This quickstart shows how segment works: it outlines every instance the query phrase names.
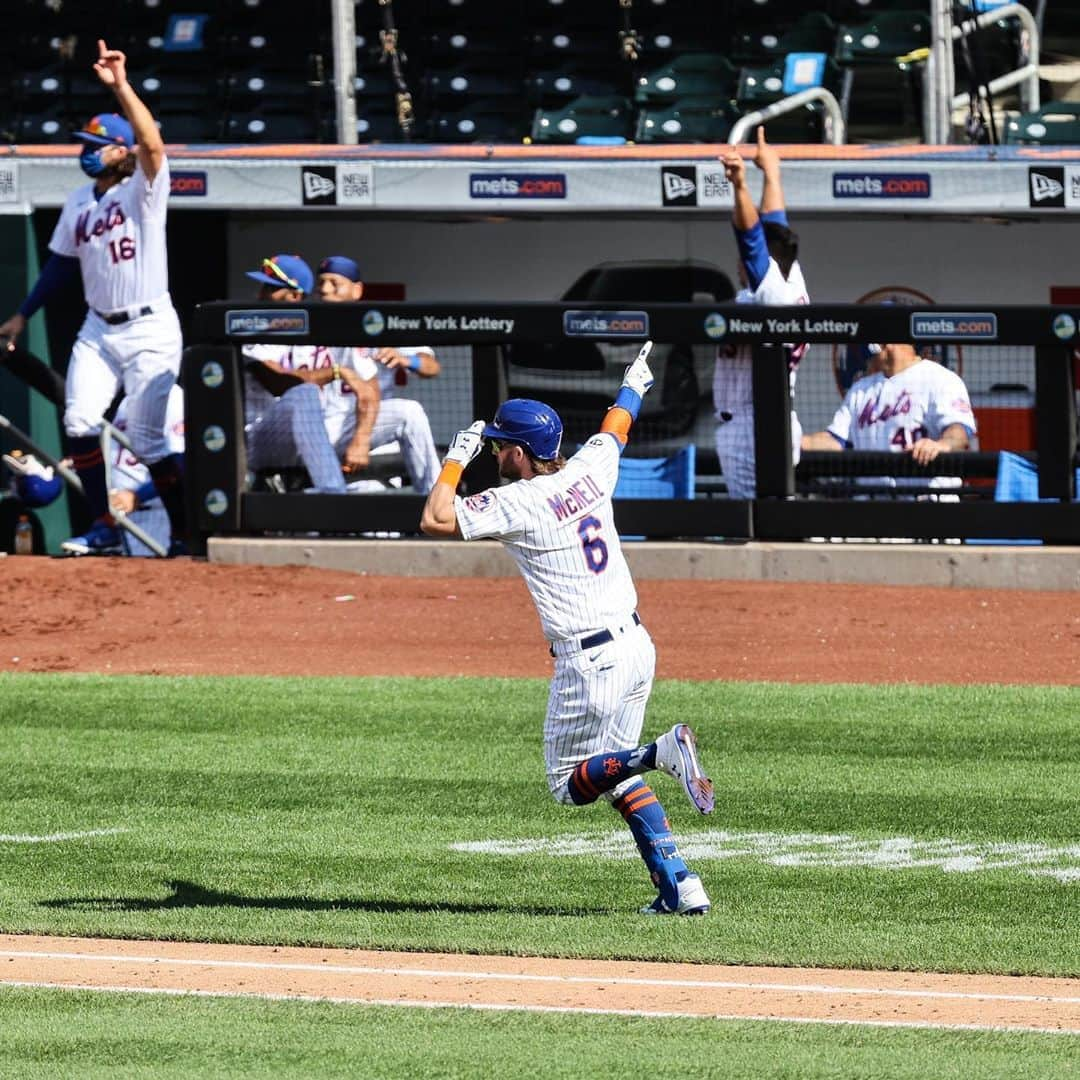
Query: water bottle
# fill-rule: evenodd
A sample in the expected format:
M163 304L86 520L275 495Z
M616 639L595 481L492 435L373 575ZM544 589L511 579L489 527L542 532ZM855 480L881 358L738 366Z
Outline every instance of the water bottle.
M14 534L14 555L28 555L33 554L33 530L31 522L27 515L21 515L16 523Z

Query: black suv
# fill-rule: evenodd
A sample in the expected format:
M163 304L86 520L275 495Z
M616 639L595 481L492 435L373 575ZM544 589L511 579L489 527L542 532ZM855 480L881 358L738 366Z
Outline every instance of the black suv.
M618 390L624 370L636 355L641 343L620 345L568 338L557 343L507 345L504 352L508 396L537 398L553 406L563 418L568 446L581 442L593 433ZM716 346L657 342L649 359L658 383L645 398L632 443L635 450L657 455L670 453L693 441L701 452L712 455L714 447L711 388ZM564 293L562 301L601 303L616 309L629 309L660 302L727 302L734 299L735 289L729 276L714 264L698 261L604 262L584 272Z

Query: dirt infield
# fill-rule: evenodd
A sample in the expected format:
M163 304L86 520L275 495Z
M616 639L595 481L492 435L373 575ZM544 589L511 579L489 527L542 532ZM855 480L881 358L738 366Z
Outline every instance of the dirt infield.
M521 581L368 577L306 568L228 567L192 561L0 559L5 625L0 671L201 674L547 675L551 661ZM429 955L149 942L99 941L0 936L0 984L293 997L420 1006L446 1004L498 1009L599 1011L637 1015L748 1017L819 1022L1080 1032L1080 980L961 976ZM668 678L862 682L1080 683L1080 607L1074 594L797 584L643 581L638 609L659 647L659 676Z
M983 1030L1000 1029L1080 1033L1080 980L923 974L525 958L158 942L0 936L0 983L142 992L213 994L431 1007L452 1006L500 1010L610 1013L624 1015L768 1020Z
M4 648L0 650L0 670L175 674L408 675L548 675L551 663L531 601L519 579L382 578L309 568L212 565L190 560L9 558L0 560L4 600ZM1080 684L1080 604L1075 593L961 590L885 586L689 581L641 581L638 608L657 645L660 678L858 682L964 683L969 682Z

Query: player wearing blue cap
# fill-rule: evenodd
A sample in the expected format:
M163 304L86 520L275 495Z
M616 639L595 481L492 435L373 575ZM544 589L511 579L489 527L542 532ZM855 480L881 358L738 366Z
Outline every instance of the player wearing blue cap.
M561 457L562 420L543 402L516 398L502 403L490 425L479 420L453 438L438 479L425 504L420 528L432 536L499 539L517 563L538 611L555 665L543 733L549 789L559 803L578 805L607 800L626 820L659 895L641 911L649 915L704 914L711 904L698 875L690 871L678 850L662 805L640 774L659 769L675 777L701 814L713 811L713 787L698 763L694 734L682 723L649 744L639 744L655 669L655 648L636 611L636 593L615 526L612 502L621 456L644 395L653 384L646 345L625 372L623 384L598 433L568 460ZM500 475L511 483L462 498L455 493L463 471L487 439L498 461Z
M341 367L352 367L366 376L375 373L379 397L370 431L360 439L368 452L397 443L400 448L412 485L417 492L427 494L438 475L440 464L427 414L419 401L396 397L397 387L406 381L410 372L426 379L438 375L441 367L432 350L426 347L404 348L356 346L334 351ZM318 267L317 285L321 299L330 302L355 302L363 298L364 286L358 263L346 256L332 255L322 260ZM346 457L361 435L356 414L351 410L339 407L331 394L323 397L329 433L340 455Z
M127 80L125 54L98 41L99 57L93 68L102 84L113 92L123 112L96 115L74 137L83 144L79 166L92 181L69 195L48 246L52 254L19 311L0 325L0 335L10 349L30 318L53 293L80 273L88 310L74 346L67 370L64 423L69 451L95 520L88 531L61 544L71 554L119 553L121 540L108 511L100 436L103 415L121 388L128 399L131 440L136 454L148 466L156 488L168 512L174 537L185 536L182 456L171 452L165 437L167 401L179 369L182 342L179 322L168 292L165 228L170 175L162 137L150 112Z
M314 345L252 344L241 349L247 363L245 389L245 428L248 463L253 470L304 465L317 492L345 493L346 487L342 466L324 422L324 399L328 394L345 401L344 389L348 388L347 408L368 413L378 400L372 370L367 379L337 363L330 348ZM299 255L279 254L263 259L258 269L246 272L246 276L259 283L258 299L293 304L311 296L316 281L310 266ZM351 472L354 462L345 461L346 470Z

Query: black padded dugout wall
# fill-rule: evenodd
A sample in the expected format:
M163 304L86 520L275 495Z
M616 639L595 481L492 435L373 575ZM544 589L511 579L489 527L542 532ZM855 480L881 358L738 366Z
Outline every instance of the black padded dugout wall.
M1080 311L1071 308L1005 306L992 309L842 305L752 309L737 305L657 304L628 312L562 303L394 303L337 305L314 302L289 306L288 328L257 339L335 345L411 344L419 328L430 345L471 345L477 350L505 342L559 342L581 337L626 345L642 341L752 344L769 357L755 372L755 392L763 399L755 435L760 497L752 502L712 498L684 500L616 500L616 520L621 532L658 537L793 539L819 536L1040 537L1052 543L1080 542L1080 506L1060 483L1076 448L1075 413L1071 375L1073 350L1080 341ZM884 341L955 342L958 335L993 344L1035 345L1040 356L1040 424L1053 434L1040 443L1042 469L1062 501L1051 504L884 503L847 499L791 498L791 467L786 365L778 346L793 340L824 344ZM423 498L409 495L321 496L244 493L242 388L236 356L242 342L254 340L233 316L283 310L273 304L216 302L198 307L193 322L193 345L184 360L189 399L189 481L195 526L206 533L260 532L352 534L375 530L415 531ZM462 427L492 411L491 382L484 378L484 360L476 358L473 410L460 418ZM910 468L894 455L846 453L833 459L881 470L891 456L902 475ZM220 386L207 387L202 368L217 358L225 376ZM224 442L219 450L207 446L208 427L223 427ZM964 475L993 475L971 471L986 455L964 455ZM210 444L220 441L219 432L209 431Z

